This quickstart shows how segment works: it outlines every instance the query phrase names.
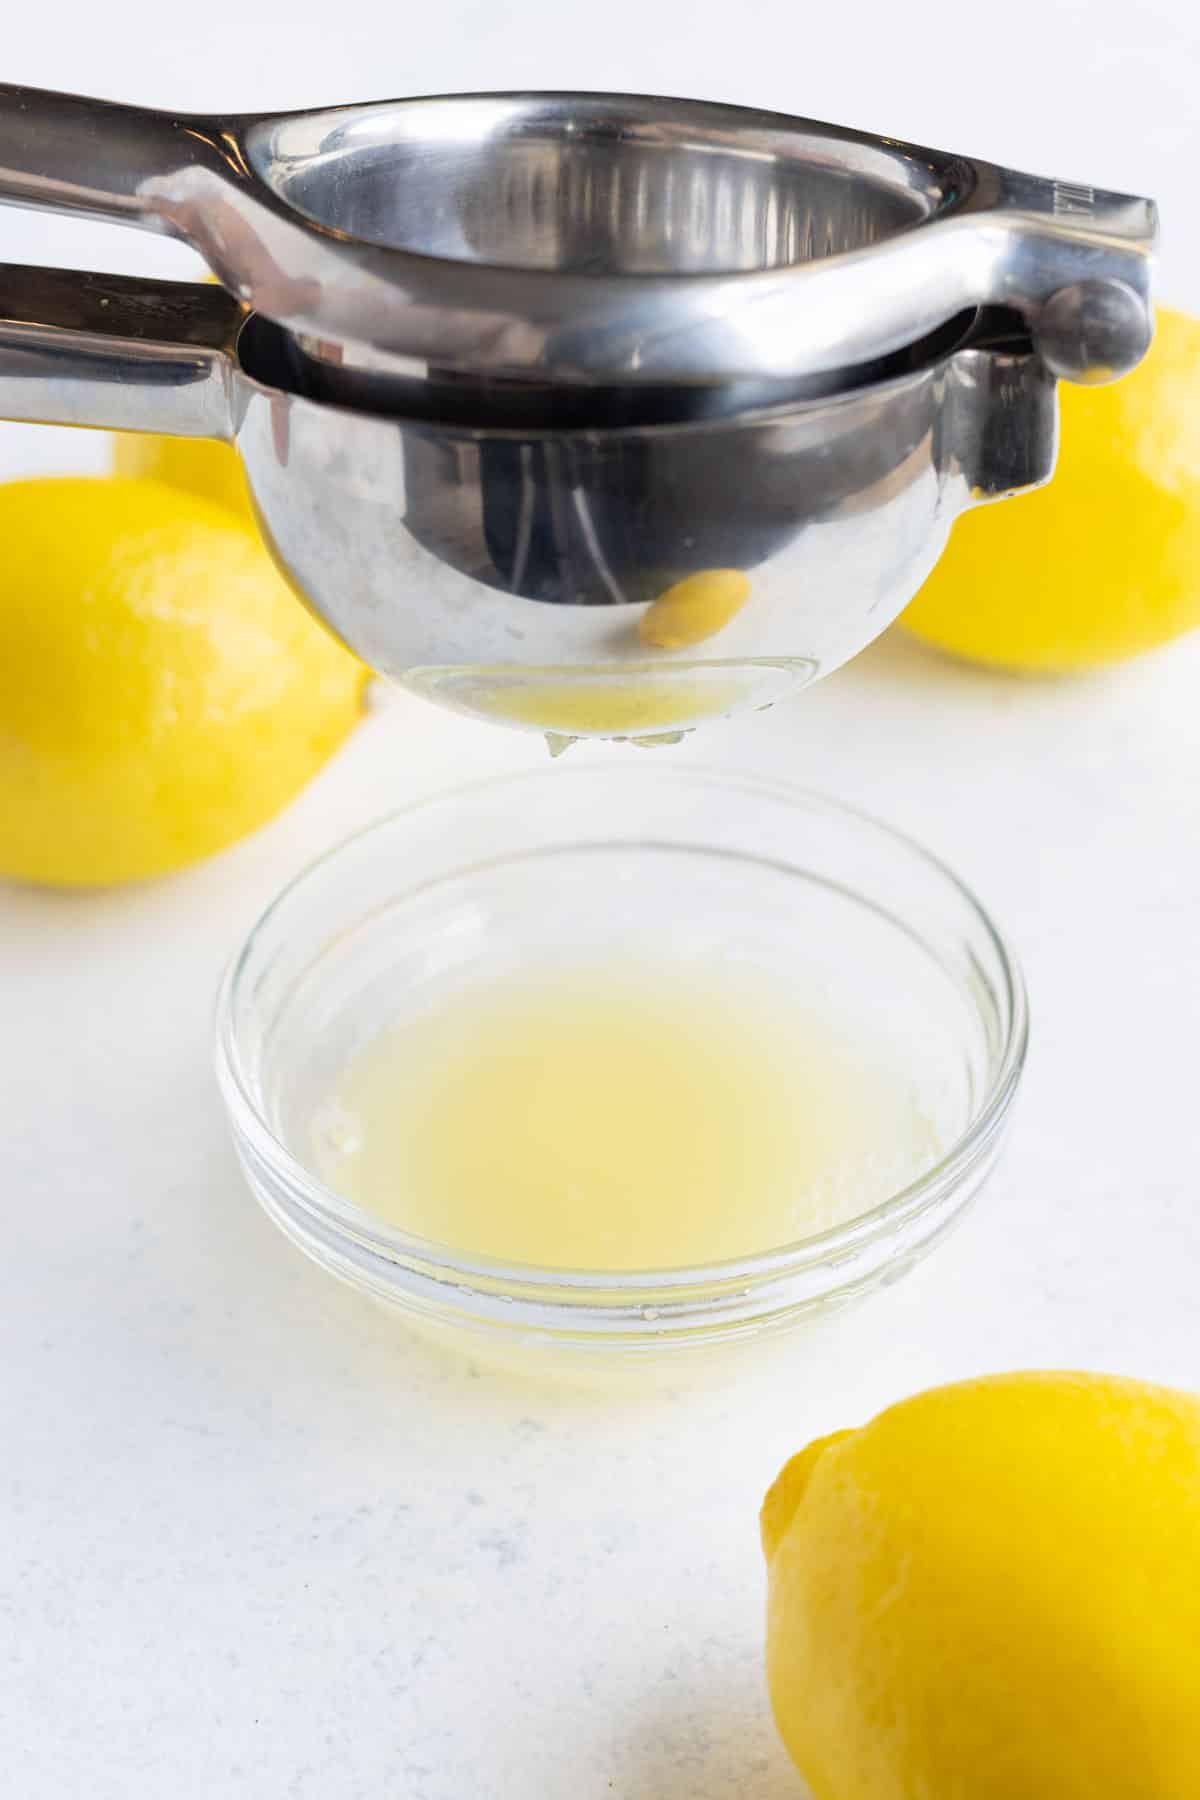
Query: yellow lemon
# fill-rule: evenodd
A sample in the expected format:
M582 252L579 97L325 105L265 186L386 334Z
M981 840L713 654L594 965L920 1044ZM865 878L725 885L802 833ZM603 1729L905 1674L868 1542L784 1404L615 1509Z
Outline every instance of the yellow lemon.
M1024 671L1064 671L1121 660L1200 625L1200 320L1163 308L1158 313L1156 335L1144 363L1124 379L1100 389L1061 384L1062 435L1058 468L1050 485L1036 493L969 513L957 522L941 560L903 617L909 631L956 656Z
M249 518L254 518L240 460L231 446L213 440L167 437L150 434L123 433L114 435L112 451L113 469L120 476L158 480L183 491L214 501Z
M225 509L155 482L117 479L27 480L0 487L0 852L0 875L53 884L91 886L156 875L210 854L267 820L314 774L359 717L365 672L305 611L246 524Z
M1096 1375L1031 1373L968 1382L927 1392L890 1409L864 1427L816 1443L786 1467L763 1507L763 1538L769 1566L768 1669L773 1707L784 1739L817 1800L1194 1800L1200 1793L1200 1400L1168 1389Z

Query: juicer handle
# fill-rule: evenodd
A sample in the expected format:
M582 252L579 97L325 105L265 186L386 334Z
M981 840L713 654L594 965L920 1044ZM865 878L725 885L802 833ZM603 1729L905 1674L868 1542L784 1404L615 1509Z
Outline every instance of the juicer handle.
M973 163L970 195L963 207L961 225L974 232L987 272L978 298L986 305L1008 306L1022 315L1041 359L1054 376L1088 385L1116 379L1136 366L1148 348L1154 330L1151 303L1152 259L1157 237L1157 208L1150 200L1058 180L1043 179L984 163Z
M154 209L146 189L163 177L212 156L213 144L202 120L0 82L0 203L102 218L165 233L172 229Z
M0 264L0 419L231 440L234 379L233 350L245 313L227 291L208 283L161 282L128 277Z
M937 172L937 203L925 221L854 250L753 274L742 306L731 284L746 278L690 276L696 308L692 321L661 339L629 333L642 373L672 369L676 355L756 365L757 374L788 378L865 364L923 341L959 314L1001 308L1017 316L1051 375L1086 385L1115 379L1139 363L1152 337L1151 289L1158 211L1149 199L1033 177L982 162L878 139L879 145ZM586 341L575 350L582 362Z

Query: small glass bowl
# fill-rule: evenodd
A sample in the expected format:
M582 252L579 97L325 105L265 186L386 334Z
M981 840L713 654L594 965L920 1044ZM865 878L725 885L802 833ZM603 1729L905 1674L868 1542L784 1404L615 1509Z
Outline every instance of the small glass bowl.
M609 1364L765 1335L864 1294L911 1268L961 1213L993 1168L1019 1080L1028 1036L1025 991L1012 953L975 898L946 867L905 837L851 808L788 785L705 770L617 765L507 777L453 792L384 819L325 855L282 892L257 923L226 976L219 1002L216 1063L238 1153L252 1190L275 1223L323 1268L475 1355L546 1367L545 1351ZM293 1148L351 1056L410 1005L414 987L544 964L562 954L619 956L625 950L690 958L751 956L788 979L791 968L820 969L826 992L891 1034L954 1113L953 1142L926 1175L848 1222L787 1246L725 1263L618 1272L512 1265L407 1234L352 1203L315 1175Z

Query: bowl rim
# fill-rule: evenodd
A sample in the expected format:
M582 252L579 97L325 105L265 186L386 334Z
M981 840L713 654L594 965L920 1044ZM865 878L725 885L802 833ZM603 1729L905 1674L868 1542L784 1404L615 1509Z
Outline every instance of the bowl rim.
M344 852L417 818L492 793L554 782L576 784L595 774L645 782L645 773L622 764L609 770L592 763L571 772L553 768L502 774L444 788L371 820L299 869L262 911L225 967L216 1003L216 1063L218 1080L236 1138L287 1182L290 1201L327 1231L370 1254L468 1293L525 1300L569 1313L584 1305L625 1307L642 1290L668 1299L673 1290L704 1290L707 1295L767 1283L847 1260L949 1198L987 1152L1015 1096L1028 1048L1029 1015L1025 984L1015 952L976 895L948 864L913 838L863 809L802 785L697 763L655 773L655 782L733 790L834 815L884 838L942 880L963 900L995 952L1002 978L997 1012L1008 1025L990 1061L987 1084L966 1127L926 1173L850 1220L766 1251L708 1263L614 1270L533 1264L479 1255L380 1221L320 1178L287 1147L265 1117L241 1052L236 1026L240 990L264 933L300 891L316 881ZM907 931L905 921L856 888L847 893L893 925ZM467 864L453 872L461 877L477 865ZM534 853L514 852L514 862Z

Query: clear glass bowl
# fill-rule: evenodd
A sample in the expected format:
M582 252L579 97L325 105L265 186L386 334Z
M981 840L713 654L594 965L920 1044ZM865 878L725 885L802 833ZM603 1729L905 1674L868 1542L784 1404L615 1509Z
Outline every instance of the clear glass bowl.
M226 977L219 1002L217 1067L239 1157L253 1192L280 1229L326 1270L398 1310L413 1325L510 1362L556 1350L573 1360L614 1362L759 1337L865 1294L913 1266L959 1215L993 1168L1021 1073L1028 1027L1024 985L1010 949L973 896L946 867L902 835L838 803L786 785L703 770L622 765L550 770L462 789L387 818L325 855L286 889L258 921ZM847 1223L787 1246L731 1262L616 1273L508 1264L409 1235L363 1210L319 1179L296 1151L315 1109L349 1059L433 982L462 982L572 954L619 956L625 951L694 957L752 956L786 978L819 966L827 992L889 1033L954 1113L956 1135L940 1161L918 1180Z

